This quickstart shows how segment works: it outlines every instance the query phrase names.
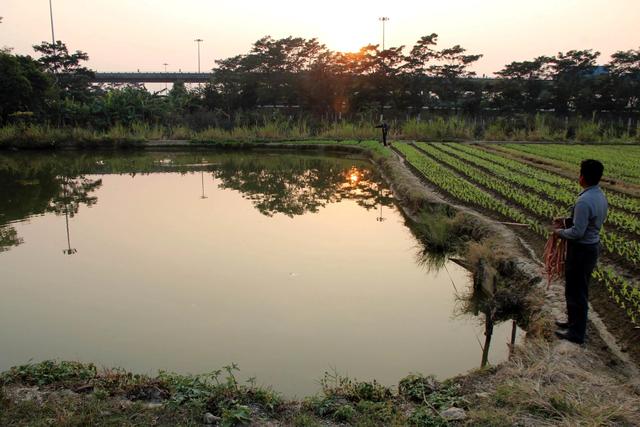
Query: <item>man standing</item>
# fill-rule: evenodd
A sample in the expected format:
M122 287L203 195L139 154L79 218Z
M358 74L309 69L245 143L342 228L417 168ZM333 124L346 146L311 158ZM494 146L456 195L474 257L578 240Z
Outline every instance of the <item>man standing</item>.
M584 343L586 331L588 310L588 288L591 275L596 265L600 248L599 232L607 215L608 205L606 197L598 185L603 174L604 166L600 161L588 159L581 162L579 182L584 190L580 193L573 209L572 216L566 223L564 229L560 228L555 229L554 233L567 240L567 254L565 264L565 292L568 322L555 321L557 326L568 331L556 331L556 335L561 339L580 344Z

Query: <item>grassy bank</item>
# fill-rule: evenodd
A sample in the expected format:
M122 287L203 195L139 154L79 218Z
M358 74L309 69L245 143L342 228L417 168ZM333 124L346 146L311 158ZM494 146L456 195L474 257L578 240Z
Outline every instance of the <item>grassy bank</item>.
M497 367L480 370L441 383L430 377L412 374L400 380L396 387L385 387L375 382L363 382L326 372L320 381L321 392L301 400L289 400L270 389L258 386L253 381L243 385L236 379L237 367L231 366L204 375L181 375L163 372L154 377L133 374L120 369L98 369L92 364L48 361L16 367L0 375L0 425L59 425L63 426L90 425L119 425L136 426L159 425L216 425L225 426L248 425L327 426L349 425L372 426L437 426L468 425L473 426L556 425L632 426L640 419L640 387L621 382L622 374L603 364L601 355L574 347L553 347L543 341L536 341L516 350L510 361Z
M453 381L440 383L429 377L411 375L401 380L397 388L389 388L375 382L362 382L326 372L321 381L321 392L303 400L287 400L271 389L258 386L252 382L243 385L236 380L237 367L231 366L203 375L180 375L163 372L154 377L133 374L119 369L98 369L92 364L46 361L41 363L16 367L0 375L2 390L0 397L0 425L191 425L214 424L227 426L274 423L299 426L347 424L370 425L445 425L440 413L454 406L463 407L459 385Z
M139 123L128 126L117 125L107 130L95 130L84 128L58 128L46 125L28 124L7 125L0 128L0 147L34 148L64 145L93 146L125 146L153 140L187 140L199 142L234 142L310 140L380 140L380 131L374 127L375 123L363 122L352 123L342 122L327 122L313 129L304 121L291 121L277 120L253 126L240 126L229 129L212 127L201 130L195 130L182 126L169 127ZM454 116L444 117L438 116L422 120L413 119L401 122L391 122L389 138L397 140L420 140L424 141L455 140L576 142L593 143L640 143L640 128L614 129L610 124L584 119L576 119L561 121L538 115L528 118L499 118L488 121Z

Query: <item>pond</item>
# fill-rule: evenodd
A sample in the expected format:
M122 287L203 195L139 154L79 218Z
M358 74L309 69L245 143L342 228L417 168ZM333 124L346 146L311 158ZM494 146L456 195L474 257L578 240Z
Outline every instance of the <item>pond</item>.
M309 395L319 391L318 381L326 370L391 385L413 371L445 378L480 366L484 341L483 316L459 315L458 293L466 293L471 285L467 271L450 261L431 269L420 260L423 249L407 225L385 182L371 163L359 157L261 152L207 152L35 153L0 154L0 343L0 371L17 364L48 359L80 360L154 375L159 369L185 373L203 373L237 362L244 378L253 377L290 397ZM507 358L511 323L496 325L488 360L495 364Z

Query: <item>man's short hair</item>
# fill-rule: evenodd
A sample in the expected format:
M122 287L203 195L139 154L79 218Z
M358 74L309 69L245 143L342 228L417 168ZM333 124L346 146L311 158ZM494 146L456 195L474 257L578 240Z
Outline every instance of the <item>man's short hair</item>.
M591 186L596 185L599 183L604 171L604 166L600 161L591 159L581 161L580 174L584 179L587 185Z

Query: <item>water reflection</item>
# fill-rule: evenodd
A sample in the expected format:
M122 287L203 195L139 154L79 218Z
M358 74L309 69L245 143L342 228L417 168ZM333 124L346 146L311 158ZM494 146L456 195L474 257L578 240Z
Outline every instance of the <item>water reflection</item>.
M81 205L91 206L97 203L97 198L91 194L103 185L101 179L93 179L80 175L59 175L51 163L37 164L25 164L25 162L15 162L13 157L1 156L0 161L0 252L4 252L25 242L18 235L12 223L21 221L32 216L53 212L57 215L64 214L67 220L77 214ZM72 249L69 243L68 248L69 253L73 253Z
M472 266L462 259L455 257L459 254L454 250L444 251L430 251L424 246L419 246L416 256L416 262L427 270L444 270L447 274L458 303L454 316L459 317L470 317L481 320L484 338L482 342L477 334L476 336L481 352L480 368L485 367L489 362L489 357L495 328L506 322L510 322L510 340L507 344L511 355L517 339L518 321L525 322L520 316L526 311L521 307L515 306L512 300L504 289L499 290L494 286L485 286L486 281L495 281L495 276L480 275L475 274L473 286L460 292L446 264L451 261L470 271ZM527 326L523 322L521 326Z
M272 216L278 213L291 217L315 212L331 203L337 203L344 199L354 200L359 205L367 210L376 208L378 204L391 205L392 201L390 189L381 189L381 180L370 167L352 166L345 169L344 165L328 163L320 159L306 158L286 158L280 160L275 167L266 168L263 161L255 159L226 161L213 171L213 176L221 181L220 188L240 191L244 197L252 201L255 207L265 216Z
M201 185L202 193L200 197L202 199L206 199L207 197L205 194L204 177L204 170L202 170L201 173Z
M205 188L205 175L217 180L219 188L239 191L245 198L250 200L258 211L269 217L279 214L291 217L318 212L320 208L345 199L354 200L360 206L368 210L380 207L378 221L382 221L382 207L392 205L393 199L390 190L384 186L381 179L365 160L356 158L352 159L291 155L252 154L248 155L211 154L206 157L180 153L131 154L125 157L112 154L40 155L18 153L0 156L0 252L9 250L25 242L10 223L51 212L65 216L67 244L64 254L73 254L78 251L71 246L69 219L74 217L82 206L91 207L99 202L94 192L102 186L102 179L89 176L93 174L129 174L132 178L141 173L174 172L183 174L200 171L200 199L207 199Z

